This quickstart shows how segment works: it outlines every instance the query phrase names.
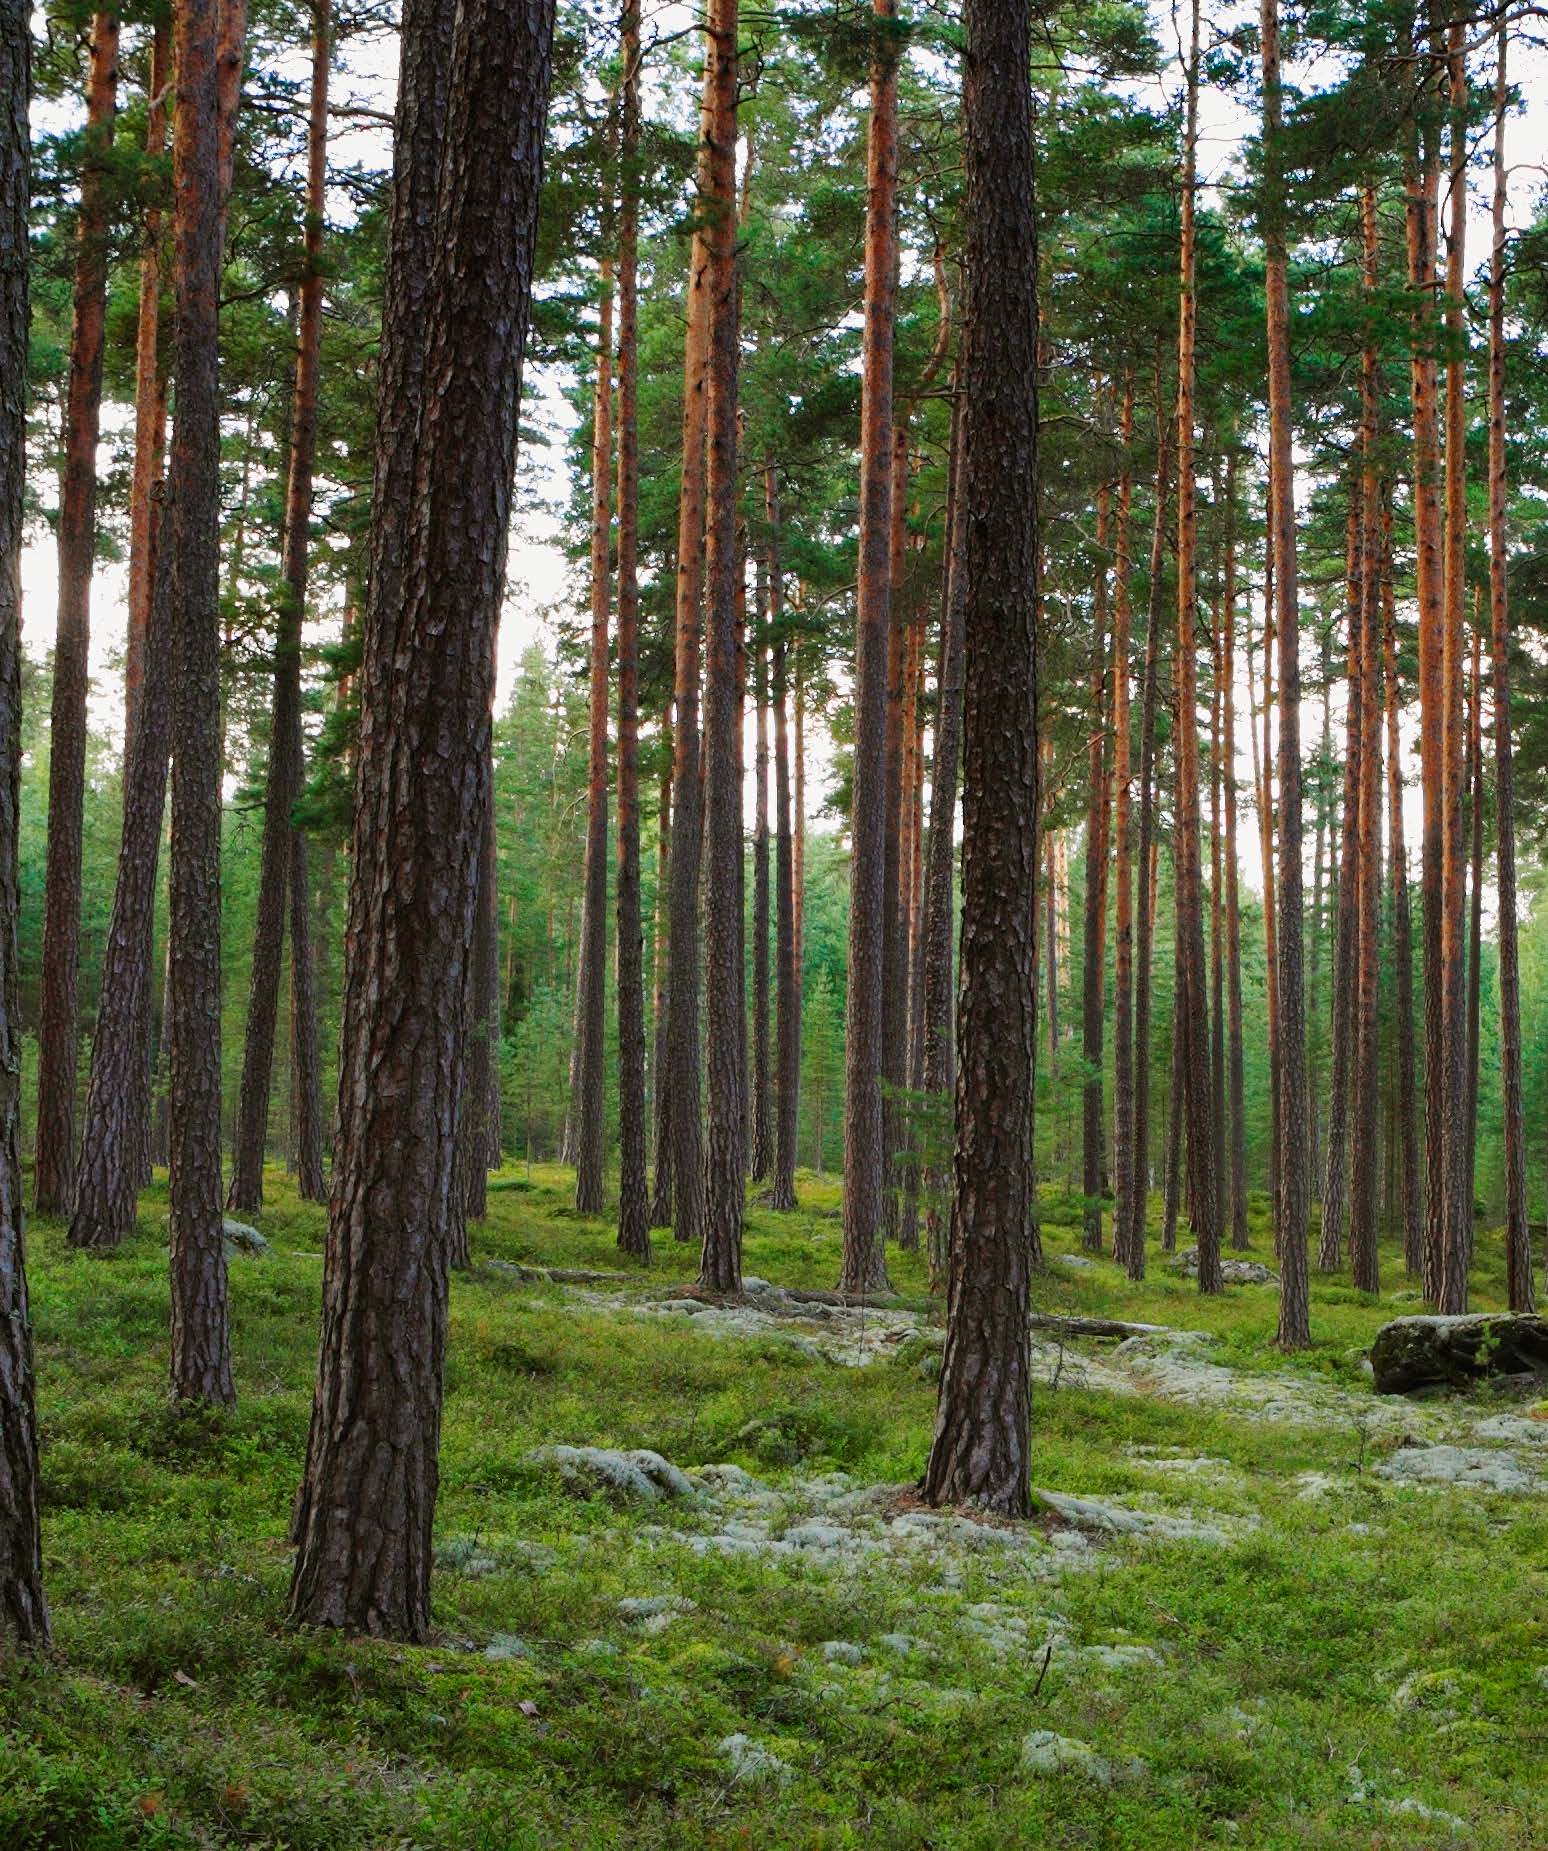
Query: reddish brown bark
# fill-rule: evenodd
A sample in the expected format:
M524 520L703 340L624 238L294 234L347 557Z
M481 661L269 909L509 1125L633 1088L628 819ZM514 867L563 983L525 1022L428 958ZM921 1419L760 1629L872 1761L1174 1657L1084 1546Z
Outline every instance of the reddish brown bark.
M638 363L638 274L641 17L639 0L624 0L621 20L622 72L620 152L621 186L618 250L617 464L618 539L617 962L619 1131L618 1246L648 1264L651 1253L646 1161L645 1037L639 806Z
M785 635L784 587L780 548L780 506L776 468L771 458L764 469L764 503L768 537L769 614L773 645L775 827L775 971L776 991L775 1132L770 1204L775 1210L794 1210L796 1203L794 1178L799 1128L801 1007L801 980L796 941L795 868L791 808L791 771L788 715L788 646Z
M839 1290L860 1295L885 1288L887 1281L883 1251L887 1185L882 1083L885 1061L885 952L889 898L887 882L888 759L887 730L893 446L893 354L897 164L897 46L890 27L896 16L895 0L874 0L877 43L870 74L862 391L854 761L845 1064L843 1258Z
M661 714L658 742L661 763L657 818L657 877L653 958L652 1039L651 1067L654 1171L650 1216L652 1229L672 1227L672 1141L670 1131L670 1089L669 930L671 894L671 834L675 748L671 702Z
M1397 1137L1405 1268L1412 1278L1422 1272L1423 1233L1419 1159L1415 1112L1416 1088L1412 981L1412 936L1407 862L1404 831L1395 598L1392 569L1392 514L1389 502L1382 509L1381 591L1388 772L1388 817L1396 1035L1396 1091Z
M1034 1088L1037 1028L1034 923L1039 771L1036 608L1038 559L1036 497L1025 490L1037 480L1037 264L1033 177L1029 10L1018 0L966 0L963 98L966 262L963 339L966 536L963 899L955 1202L946 1335L936 1427L922 1488L932 1503L973 1503L1016 1517L1030 1511L1028 1330L1030 1273L1039 1260L1033 1163Z
M24 1213L19 1141L22 1061L18 966L21 674L20 565L24 531L28 354L28 279L30 8L17 0L0 5L0 341L0 1454L0 1645L42 1650L50 1643L50 1622L44 1593L40 1520L40 1489L32 1340L25 1264Z
M1228 449L1225 480L1226 515L1221 672L1224 685L1223 727L1227 1005L1228 1018L1226 1059L1230 1151L1231 1247L1240 1252L1250 1246L1247 1216L1245 1137L1245 1104L1236 760L1235 695L1237 576L1237 448Z
M109 169L117 105L119 26L117 13L103 11L92 19L74 285L74 306L64 424L58 524L58 597L50 731L47 859L45 881L34 1167L36 1208L43 1215L68 1212L73 1187L78 1038L82 841L91 588L96 546L96 456L99 436L107 289L109 221Z
M360 680L362 722L352 865L336 1172L324 1269L322 1345L305 1472L296 1508L291 1614L299 1622L408 1639L426 1636L447 1310L447 1258L471 943L486 805L492 643L502 592L534 249L553 18L552 0L463 0L448 49L444 10L411 0L404 20L395 176L381 366L384 385L414 379L411 401L384 396L373 499L372 570ZM411 494L388 508L381 490L408 467ZM404 542L396 570L374 570L387 535ZM438 209L420 219L428 186L439 175ZM444 124L424 118L444 98Z
M1130 631L1131 577L1130 534L1133 488L1132 460L1134 389L1132 370L1124 378L1119 433L1122 454L1116 510L1113 610L1113 821L1115 905L1114 922L1114 1256L1126 1260L1134 1200L1133 1145L1134 1099L1133 982L1133 886L1131 814Z

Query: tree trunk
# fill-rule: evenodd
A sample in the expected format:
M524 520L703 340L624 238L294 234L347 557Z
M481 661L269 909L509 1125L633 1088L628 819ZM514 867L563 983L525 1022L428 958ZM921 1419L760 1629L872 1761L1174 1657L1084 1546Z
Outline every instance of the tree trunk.
M1083 1249L1090 1254L1102 1251L1102 1187L1104 1160L1104 1108L1103 1051L1107 861L1107 811L1106 724L1108 530L1112 487L1105 480L1097 489L1095 543L1097 570L1093 599L1090 694L1087 747L1087 807L1085 837L1085 892L1082 985L1082 1135Z
M758 592L754 639L755 769L755 821L753 843L753 1024L749 1158L749 1174L754 1182L768 1178L773 1158L771 1010L769 938L770 921L769 716L768 653L768 589L766 561L760 559L756 575Z
M1236 568L1237 450L1234 443L1227 453L1225 484L1226 517L1222 639L1224 795L1227 1009L1228 1019L1226 1056L1230 1151L1231 1248L1244 1252L1249 1246L1246 1188L1244 1070L1235 719Z
M1469 707L1468 772L1470 831L1470 883L1467 973L1466 1077L1464 1094L1466 1121L1466 1199L1470 1238L1474 1214L1481 996L1481 938L1484 792L1481 711L1481 625L1475 599L1475 625L1473 633Z
M1174 1009L1173 1038L1168 1107L1168 1127L1164 1187L1162 1248L1165 1253L1176 1251L1176 1235L1182 1197L1182 1127L1185 1114L1183 1103L1186 1086L1186 1024L1181 1009L1180 1005Z
M497 846L492 797L493 781L492 726L493 670L491 666L491 747L486 753L484 781L490 791L480 843L472 945L467 984L464 1071L458 1123L457 1171L448 1238L449 1264L460 1271L471 1266L471 1243L468 1222L486 1220L489 1156L490 1070L492 1065L491 998L497 984L498 954L495 887Z
M0 98L4 98L4 124L0 136L0 1053L0 1387L0 1645L45 1650L51 1639L43 1582L33 1350L25 1266L24 1212L19 1140L22 1062L17 946L19 917L19 796L22 710L20 568L24 531L28 357L28 281L30 9L18 0L0 5Z
M99 436L109 250L109 177L117 102L119 22L116 12L97 12L92 19L74 285L74 306L64 427L58 527L58 601L50 727L49 784L34 1167L36 1208L43 1215L69 1212L73 1183L78 1040L82 844L91 587L96 547L96 456Z
M177 96L174 130L176 362L177 401L171 457L175 600L171 642L174 678L169 993L170 1131L171 1382L175 1398L221 1406L233 1405L221 1191L220 920L221 747L219 570L220 466L218 319L224 220L219 122L218 25L216 0L178 0L174 14Z
M1146 649L1141 707L1140 800L1134 1018L1134 1097L1128 1220L1115 1231L1124 1246L1115 1256L1123 1262L1131 1279L1144 1277L1149 1189L1149 1138L1151 1083L1152 957L1155 914L1154 888L1151 871L1157 851L1156 730L1159 701L1159 651L1164 609L1167 512L1172 425L1164 410L1159 369L1156 382L1157 466L1149 571Z
M578 974L578 1084L576 1090L575 1206L578 1213L595 1216L603 1213L605 1141L605 1037L608 826L608 749L610 573L613 266L610 252L601 259L596 369L593 394L592 491L590 566L591 588L587 825L584 858L581 940ZM604 203L604 221L612 221L611 203Z
M1133 889L1131 803L1130 640L1130 529L1133 488L1132 458L1134 393L1132 370L1125 374L1120 420L1122 459L1117 501L1113 611L1113 816L1115 901L1114 1070L1114 1257L1123 1260L1128 1256L1127 1231L1132 1225L1134 1193L1133 1156L1134 1087L1133 996Z
M1466 339L1464 315L1467 135L1465 57L1466 25L1459 18L1449 26L1448 95L1451 212L1447 248L1445 325L1447 334L1444 587L1441 650L1442 700L1442 776L1441 929L1444 1223L1438 1308L1445 1315L1467 1310L1473 1217L1466 1183L1471 1169L1467 1145L1465 934L1466 874L1464 728L1466 553Z
M1507 194L1504 129L1507 105L1507 24L1503 14L1498 24L1489 317L1489 517L1490 594L1497 855L1498 940L1505 1183L1505 1238L1510 1309L1524 1313L1534 1309L1533 1273L1527 1214L1515 848L1514 782L1509 659L1510 633L1505 425L1504 291L1506 254L1505 211Z
M885 940L888 788L887 731L893 423L893 352L897 167L897 45L892 32L896 0L874 0L878 39L870 73L862 392L854 757L845 1066L843 1256L839 1290L861 1295L887 1288L883 1241L887 1184L883 1105Z
M1279 1172L1281 1077L1279 1055L1278 922L1274 804L1274 755L1272 729L1274 645L1277 633L1275 614L1273 458L1268 459L1268 497L1265 509L1264 642L1261 755L1253 683L1253 660L1249 631L1248 675L1250 735L1262 857L1266 1000L1268 1007L1269 1100L1270 1132L1267 1172L1276 1257L1279 1249Z
M671 839L675 746L671 702L661 715L658 749L662 756L657 819L657 869L652 1026L652 1088L654 1171L650 1216L651 1228L671 1228L673 1220L672 1145L670 1122L671 1087L670 1082L669 927L671 899Z
M322 1199L320 1101L315 999L310 979L309 902L306 847L292 818L303 780L304 752L301 718L301 648L307 593L323 304L322 246L325 203L328 80L331 51L330 0L313 0L313 61L308 131L308 180L289 460L285 503L282 580L277 601L273 691L263 834L241 1084L228 1206L233 1212L251 1214L261 1209L274 1043L288 895L292 924L299 922L308 939L300 957L292 935L293 1001L306 997L314 1016L308 1025L297 1012L303 1075L299 1095L308 1173L302 1178L303 1199Z
M146 670L146 647L155 569L156 535L161 509L151 490L162 478L169 383L159 357L160 307L163 272L162 208L158 191L152 193L144 211L136 345L135 449L130 491L130 545L125 652L125 765L131 756ZM160 162L165 153L171 54L170 22L159 18L153 27L144 149L148 164Z
M1277 1228L1281 1278L1278 1341L1285 1350L1303 1347L1310 1342L1308 1277L1307 1100L1302 934L1302 778L1300 733L1299 592L1296 550L1293 444L1285 236L1278 0L1262 0L1265 173L1264 239L1270 431L1270 474L1280 698L1279 759L1278 970L1277 1048L1279 1067L1278 1178Z
M776 470L772 459L765 462L764 489L768 544L769 615L773 644L775 819L776 1007L775 1138L770 1203L775 1210L788 1211L796 1207L795 1183L800 1099L801 976L796 948L794 874L791 808L791 769L787 714L788 692L788 648L784 627L784 590L780 551L780 508Z
M1410 1277L1421 1276L1423 1260L1422 1205L1415 1111L1416 1087L1412 984L1412 935L1403 812L1395 601L1392 567L1392 516L1389 502L1382 510L1381 582L1389 805L1388 815L1396 1030L1396 1109L1405 1269Z
M742 714L738 582L744 582L737 536L738 287L736 262L737 0L710 0L705 29L705 142L701 205L707 216L707 516L705 527L704 852L704 963L706 986L706 1121L704 1145L704 1219L699 1284L722 1294L740 1292L745 1163L743 1107L746 1050L742 883ZM678 1173L679 1202L687 1179Z
M668 1057L664 1078L669 1094L666 1111L671 1147L668 1178L675 1240L701 1246L705 1229L703 1124L701 1115L699 1013L700 985L699 941L700 879L703 842L703 804L700 727L701 609L704 586L705 488L710 337L709 220L712 180L712 61L706 60L696 183L699 200L687 284L681 484L677 546L674 665L674 805L669 926ZM664 1202L658 1151L657 1217Z
M963 325L965 595L963 919L957 1102L956 1187L946 1334L935 1433L922 1489L931 1503L969 1503L1015 1517L1029 1514L1029 1298L1031 1270L1039 1263L1033 1155L1037 1018L1034 916L1039 784L1036 605L1038 560L1036 495L1038 423L1036 257L1028 8L1019 0L966 0L963 93L966 273Z
M621 203L618 244L617 463L618 539L617 966L619 1131L619 1208L617 1241L620 1249L649 1264L651 1220L646 1168L645 1028L639 813L638 350L637 346L641 36L641 0L624 0L622 15Z
M1332 1038L1325 1170L1318 1264L1321 1271L1334 1272L1341 1266L1347 1201L1350 1098L1356 1018L1360 868L1361 749L1364 735L1363 540L1360 497L1353 482L1349 483L1346 534L1347 703L1341 821L1341 845L1334 946Z
M1381 499L1377 452L1381 387L1372 320L1362 353L1362 426L1360 638L1360 728L1357 836L1355 1026L1353 1061L1350 1248L1355 1288L1372 1293L1379 1291L1378 1226L1378 1130L1381 1084L1378 1020L1380 995L1381 719L1380 526ZM1362 196L1363 274L1367 314L1373 316L1378 254L1375 186L1367 183Z
M1213 1135L1216 1163L1212 1181L1216 1198L1216 1216L1223 1235L1227 1217L1225 1055L1224 934L1221 793L1222 702L1221 669L1224 647L1220 634L1226 619L1222 608L1213 624L1210 738L1211 787L1210 796L1210 1025L1211 1029L1210 1062Z
M485 808L492 644L502 592L517 435L521 361L529 309L553 20L552 0L463 0L450 35L444 11L411 0L404 23L373 507L371 588L360 677L362 722L352 869L336 1173L325 1262L321 1358L294 1532L300 1542L289 1602L294 1621L417 1641L426 1636L447 1312L447 1246L471 944ZM392 504L382 491L410 464L411 496ZM387 538L403 543L397 569L376 570ZM437 209L426 199L439 175Z
M1200 792L1197 727L1195 445L1196 258L1195 202L1199 53L1199 5L1193 0L1188 75L1187 124L1184 159L1180 269L1178 432L1178 642L1176 668L1176 761L1177 819L1174 847L1178 919L1179 987L1186 1030L1184 1084L1188 1165L1200 1293L1215 1293L1221 1289L1219 1218L1217 1214L1207 999L1205 995L1199 826Z

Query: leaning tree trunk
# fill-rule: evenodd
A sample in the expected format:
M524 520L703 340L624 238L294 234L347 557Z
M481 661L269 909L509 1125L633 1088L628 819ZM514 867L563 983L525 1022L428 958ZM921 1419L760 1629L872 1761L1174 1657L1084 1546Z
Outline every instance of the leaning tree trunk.
M617 459L618 541L617 964L619 1132L619 1201L617 1241L621 1250L647 1263L651 1258L649 1194L647 1189L644 990L639 813L638 348L637 344L641 26L640 0L624 0L621 23L623 69L620 153L621 189L618 247Z
M780 509L775 464L768 459L764 473L765 512L768 530L769 615L773 640L773 693L774 713L776 980L775 1134L770 1206L784 1212L796 1208L794 1179L799 1128L801 985L796 946L793 837L791 811L791 770L787 712L788 692L788 646L784 631L784 588L779 545Z
M1287 271L1284 224L1284 184L1278 0L1262 0L1265 173L1263 215L1270 426L1270 482L1280 697L1279 756L1278 969L1277 1049L1279 1068L1278 1177L1277 1229L1281 1278L1278 1341L1285 1350L1303 1347L1310 1342L1308 1262L1308 1118L1302 936L1303 861L1298 578L1296 545Z
M613 268L610 254L601 260L599 314L593 399L591 547L590 554L591 600L587 820L583 873L581 941L578 965L578 1061L575 1100L575 1208L581 1215L601 1215L604 1204L605 1120L605 1021L608 833L607 724L609 697L610 546ZM606 224L612 217L609 203L602 213Z
M23 1192L19 1143L22 1063L18 965L20 756L22 731L20 565L24 532L28 350L29 105L31 40L30 9L19 0L0 3L0 98L5 99L0 140L0 1054L0 1386L0 1645L42 1649L50 1643L50 1626L43 1585L37 1425L35 1411L33 1350L25 1267Z
M97 469L109 260L110 174L118 85L119 21L115 11L93 15L87 82L73 311L58 520L58 597L50 733L48 808L34 1166L36 1207L43 1214L68 1213L73 1185L81 924L81 883L91 585L95 559Z
M1037 481L1037 268L1029 62L1030 13L1023 0L966 0L963 84L966 270L962 352L965 605L963 905L957 1094L956 1190L946 1334L935 1433L922 1489L932 1503L970 1503L1016 1517L1029 1514L1029 1305L1031 1269L1039 1262L1033 1148L1037 1019L1034 920L1039 782L1037 707L1037 498L1026 489Z
M886 1186L882 1086L884 1022L883 994L886 887L887 758L886 743L893 425L893 335L896 293L894 252L897 179L897 48L888 26L896 17L895 0L873 0L880 35L870 74L861 435L854 756L845 1067L843 1249L840 1291L861 1294L887 1288L883 1248Z
M521 364L530 301L553 22L553 0L463 0L450 33L444 10L411 0L404 21L374 492L371 585L360 674L362 720L352 867L336 1170L324 1271L322 1344L306 1464L293 1522L299 1545L289 1600L295 1621L411 1640L427 1635L448 1286L447 1259L467 987L485 809L492 647L502 593L516 450ZM408 473L410 496L389 506L382 490ZM388 538L402 547L393 568L376 571ZM437 209L426 202L438 174Z
M179 0L174 13L177 96L174 130L176 363L177 397L170 467L176 593L172 642L174 676L168 1033L170 1052L170 1154L171 1380L176 1398L226 1407L233 1404L221 1191L220 922L221 745L219 566L220 482L218 311L223 242L216 0Z
M1505 381L1504 302L1506 247L1505 212L1507 195L1504 132L1507 103L1507 23L1503 14L1498 25L1489 316L1489 521L1491 644L1496 802L1498 940L1506 1214L1505 1237L1510 1309L1523 1313L1535 1307L1527 1209L1514 817L1514 782L1509 653L1511 628L1508 594L1507 484L1505 454Z
M331 50L328 0L313 0L314 36L309 122L307 204L284 527L282 579L279 589L265 810L242 1074L228 1207L239 1214L261 1209L275 1033L288 899L292 921L309 921L307 854L292 816L303 780L304 752L301 720L301 646L307 594L323 305L322 240L325 203L328 79ZM305 948L292 941L293 998L307 997L315 1016L308 1025L297 1010L297 1047L304 1061L298 1094L305 1161L300 1177L304 1199L321 1200L320 1076L316 1063L317 1034L308 931Z

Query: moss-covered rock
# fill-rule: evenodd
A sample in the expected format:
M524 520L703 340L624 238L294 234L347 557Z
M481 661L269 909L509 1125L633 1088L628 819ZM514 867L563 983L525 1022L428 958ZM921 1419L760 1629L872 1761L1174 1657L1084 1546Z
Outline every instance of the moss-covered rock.
M1370 1358L1378 1393L1404 1393L1427 1387L1464 1387L1485 1378L1525 1374L1548 1375L1548 1317L1526 1314L1480 1313L1450 1316L1412 1316L1395 1319L1380 1329L1371 1345Z

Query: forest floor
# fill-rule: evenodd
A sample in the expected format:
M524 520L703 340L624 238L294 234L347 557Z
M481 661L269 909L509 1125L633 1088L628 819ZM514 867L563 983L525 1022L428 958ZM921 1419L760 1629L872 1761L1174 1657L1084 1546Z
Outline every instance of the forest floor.
M147 1192L137 1240L107 1259L72 1254L51 1221L30 1230L55 1657L0 1670L0 1845L7 1847L275 1846L505 1851L528 1846L1522 1847L1547 1845L1548 1407L1485 1396L1421 1402L1375 1397L1361 1361L1377 1325L1415 1304L1395 1249L1384 1249L1382 1298L1313 1276L1314 1349L1292 1360L1275 1354L1273 1284L1234 1285L1213 1301L1166 1267L1156 1239L1144 1284L1079 1255L1078 1203L1046 1200L1038 1310L1145 1321L1165 1330L1121 1344L1039 1333L1033 1415L1038 1518L1010 1528L921 1511L911 1496L930 1438L942 1318L917 1255L889 1253L897 1303L860 1312L784 1296L835 1282L840 1235L835 1184L802 1176L796 1214L750 1213L745 1270L770 1284L733 1310L665 1298L694 1277L694 1255L660 1235L649 1272L620 1265L610 1225L574 1216L566 1173L543 1169L495 1178L472 1272L453 1280L433 1645L418 1648L293 1632L284 1623L287 1519L307 1433L325 1217L270 1171L264 1253L231 1260L239 1410L222 1420L178 1416L165 1400L165 1188ZM1485 1238L1474 1304L1504 1302ZM554 1447L647 1449L661 1459L552 1454ZM1259 1211L1252 1258L1272 1263ZM555 1281L547 1268L616 1275Z

